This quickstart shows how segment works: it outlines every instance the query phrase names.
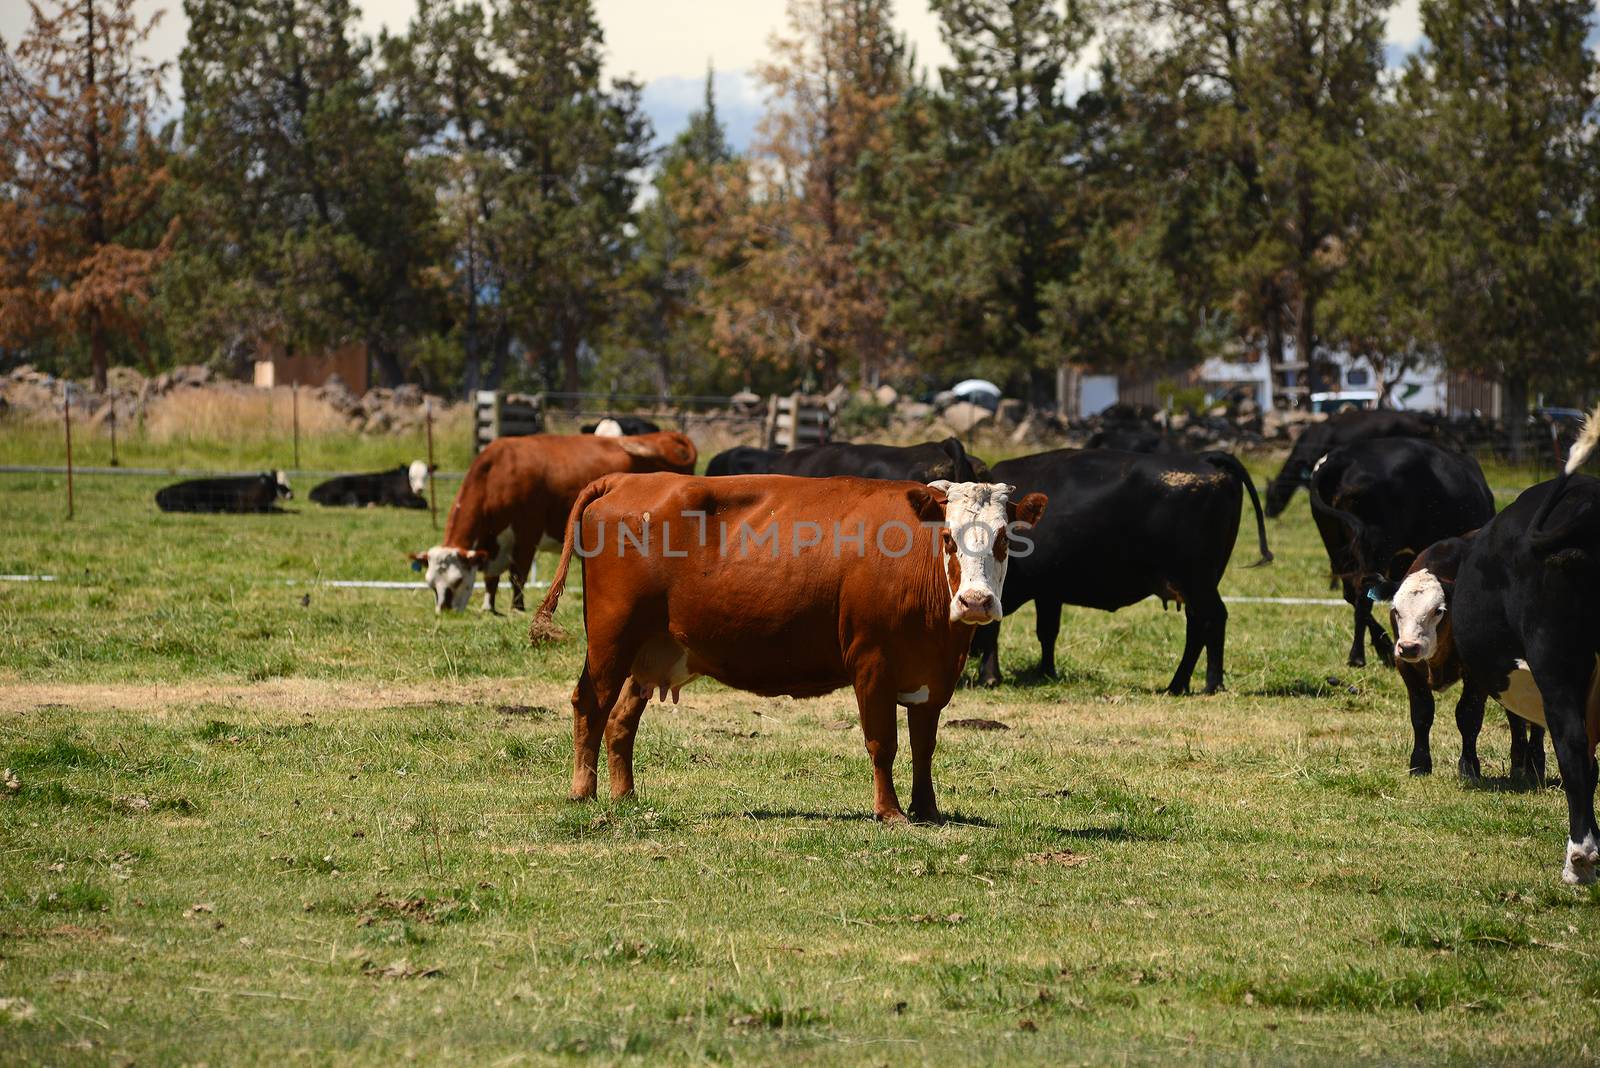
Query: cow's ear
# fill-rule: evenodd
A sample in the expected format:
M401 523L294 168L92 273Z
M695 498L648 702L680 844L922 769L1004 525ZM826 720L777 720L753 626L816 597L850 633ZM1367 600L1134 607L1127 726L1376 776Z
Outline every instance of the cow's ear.
M427 555L425 552L412 552L407 555L410 562L410 566L413 571L422 571L426 565Z
M1372 580L1367 589L1366 594L1368 599L1373 601L1392 602L1400 584L1385 578Z
M913 487L906 492L913 511L922 522L943 522L946 517L946 501L942 492L934 492L940 487L939 482L926 487Z
M470 566L482 566L488 562L490 555L487 551L478 549L464 551L460 554L464 562Z
M958 463L966 456L966 452L960 440L954 436L949 436L941 444L942 449L950 458Z
M1030 526L1036 525L1043 516L1047 502L1047 497L1039 493L1031 493L1015 502L1007 502L1011 521L1024 523Z

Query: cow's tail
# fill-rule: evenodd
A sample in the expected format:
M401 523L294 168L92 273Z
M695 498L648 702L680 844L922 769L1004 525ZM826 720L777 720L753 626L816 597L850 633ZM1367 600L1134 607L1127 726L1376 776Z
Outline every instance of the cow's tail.
M1529 527L1528 537L1531 547L1542 551L1552 549L1568 540L1575 531L1574 525L1547 531L1542 528L1555 507L1566 491L1572 477L1591 457L1600 445L1600 404L1587 417L1578 438L1570 450L1564 468L1554 481L1551 491L1541 505ZM1579 526L1589 526L1580 520Z
M552 578L550 588L530 623L529 632L530 644L536 646L564 638L564 632L552 622L563 592L578 533L585 509L610 489L610 479L603 477L591 482L579 493L569 515L558 566Z
M1350 536L1349 550L1354 563L1354 572L1336 572L1334 577L1358 582L1376 568L1369 565L1367 544L1368 526L1361 518L1350 512L1331 504L1321 496L1315 472L1308 488L1313 514L1331 519L1345 527Z
M1261 557L1251 567L1263 566L1272 562L1274 557L1268 545L1263 510L1252 476L1237 458L1226 452L1215 451L1201 454L1202 459L1232 476L1240 482L1249 495L1255 514L1258 532L1258 546Z

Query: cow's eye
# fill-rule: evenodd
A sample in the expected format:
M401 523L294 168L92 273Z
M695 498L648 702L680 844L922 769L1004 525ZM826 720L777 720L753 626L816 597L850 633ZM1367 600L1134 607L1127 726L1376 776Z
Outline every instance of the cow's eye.
M1446 614L1446 606L1441 605L1436 608L1433 613L1435 617L1441 617Z

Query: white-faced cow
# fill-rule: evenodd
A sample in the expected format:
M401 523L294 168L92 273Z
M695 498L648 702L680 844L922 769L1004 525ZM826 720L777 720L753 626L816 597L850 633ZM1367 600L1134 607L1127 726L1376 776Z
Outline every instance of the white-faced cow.
M885 821L904 819L892 778L898 705L907 707L913 762L912 814L923 820L939 818L930 768L940 713L956 689L974 627L998 617L1012 525L1036 522L1046 503L1037 493L1013 502L1011 486L938 481L930 485L851 478L817 480L777 476L688 477L616 474L586 487L573 508L557 572L530 631L537 641L548 635L575 548L582 546L588 646L575 692L573 800L595 796L601 736L607 743L612 797L633 792L633 750L641 714L653 693L665 697L700 675L760 695L818 696L853 686L874 779L874 812Z
M1462 562L1477 535L1476 531L1430 545L1415 560L1398 586L1386 581L1379 587L1379 600L1391 600L1391 624L1394 630L1396 667L1407 689L1414 744L1408 764L1413 775L1431 774L1433 764L1429 737L1435 713L1434 696L1460 681L1463 687L1454 714L1463 745L1457 771L1465 779L1477 779L1482 773L1476 747L1488 694L1474 681L1466 678L1454 635L1452 612L1454 590ZM1511 737L1511 774L1539 783L1544 775L1544 730L1542 724L1534 724L1508 711L1507 716Z
M384 471L343 475L326 480L312 489L308 497L315 503L327 506L386 506L419 509L428 507L425 495L430 469L425 461L418 460Z
M1366 665L1365 641L1369 633L1373 648L1385 664L1392 663L1392 643L1381 625L1372 617L1373 589L1385 581L1399 582L1416 556L1430 544L1481 527L1494 513L1493 496L1475 459L1420 439L1379 438L1337 448L1320 461L1311 481L1312 511L1335 577L1340 581L1345 600L1353 606L1354 634L1347 664L1358 667Z
M1465 678L1529 721L1547 725L1566 796L1570 826L1561 878L1568 883L1592 883L1600 860L1600 832L1593 807L1596 785L1595 744L1600 735L1600 525L1600 480L1575 474L1600 443L1600 410L1590 415L1559 477L1529 488L1482 528L1460 566L1451 604L1452 630Z
M1237 537L1245 491L1254 505L1261 562L1271 561L1259 500L1247 470L1229 454L1161 455L1100 449L1053 451L995 464L992 477L1026 492L1042 492L1052 501L1049 513L1033 533L1034 552L1015 561L1003 595L1006 615L1035 600L1041 672L1055 675L1055 648L1063 604L1115 611L1152 596L1181 603L1186 614L1186 637L1182 657L1167 689L1174 694L1185 694L1202 649L1207 655L1205 692L1221 688L1227 612L1218 589ZM990 686L999 683L999 622L981 628L973 643L981 680Z
M277 502L282 499L292 499L293 495L284 471L249 476L197 479L176 483L158 491L155 498L158 506L163 512L262 513L278 511Z
M494 612L499 575L510 569L515 610L523 609L523 587L540 546L558 547L574 500L585 485L602 475L622 471L692 471L698 455L692 441L681 433L664 432L637 436L537 435L499 438L489 444L471 463L450 511L442 544L411 555L414 569L426 571L426 581L435 598L436 611L466 609L478 571L486 572L485 608Z

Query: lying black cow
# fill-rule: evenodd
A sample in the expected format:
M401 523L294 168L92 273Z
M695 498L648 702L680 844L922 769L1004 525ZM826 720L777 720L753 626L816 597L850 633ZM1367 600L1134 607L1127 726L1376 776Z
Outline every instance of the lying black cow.
M1434 434L1433 424L1416 414L1386 410L1344 409L1324 422L1310 425L1298 438L1278 475L1268 483L1265 496L1267 516L1276 518L1284 511L1298 488L1309 483L1317 462L1336 448L1362 441L1381 438L1431 438Z
M599 434L603 436L634 436L660 432L660 427L648 420L636 416L620 415L610 417L581 427L581 432L588 434Z
M1476 747L1488 694L1473 681L1463 681L1464 669L1455 641L1451 612L1453 593L1461 565L1478 533L1474 531L1435 543L1418 555L1397 587L1390 583L1381 584L1378 598L1391 601L1391 624L1394 630L1396 666L1407 689L1414 743L1409 765L1412 775L1432 773L1430 735L1435 713L1434 693L1441 693L1459 681L1464 684L1454 713L1463 746L1457 769L1463 778L1476 779L1482 774ZM1544 728L1507 711L1511 737L1511 774L1539 783L1544 776Z
M163 512L260 513L276 511L278 499L291 499L293 495L283 471L270 473L263 471L260 475L189 480L165 487L156 493L156 503Z
M420 460L385 471L337 476L316 486L309 495L311 501L326 506L388 506L418 509L428 508L425 494L429 470L427 464Z
M1365 666L1365 638L1369 633L1374 650L1386 665L1393 662L1392 643L1381 625L1373 618L1371 594L1383 581L1398 582L1421 550L1440 540L1455 537L1484 525L1494 514L1493 496L1475 459L1418 439L1380 438L1341 447L1328 454L1315 469L1310 487L1313 514L1334 574L1354 612L1354 636L1348 659L1349 666Z
M804 447L776 454L769 473L808 477L852 476L865 478L927 482L944 479L953 482L991 482L988 466L967 452L958 438L950 437L941 442L902 447L872 444L833 443Z
M1454 638L1466 679L1527 719L1547 724L1567 800L1570 833L1561 877L1569 884L1593 883L1600 858L1600 832L1593 807L1596 785L1595 744L1600 732L1600 620L1594 606L1600 603L1600 480L1574 474L1600 443L1600 411L1598 407L1586 423L1560 476L1530 488L1483 527L1460 566L1451 606Z
M705 473L707 477L771 473L779 452L747 446L738 446L717 454L708 463Z
M1207 652L1205 693L1213 693L1223 685L1223 652L1228 614L1217 588L1234 548L1246 489L1255 508L1261 563L1271 561L1260 503L1249 474L1235 458L1219 451L1190 456L1161 456L1109 450L1058 450L995 464L992 480L1016 486L1015 494L1045 493L1055 505L1027 536L1035 545L1030 553L1012 552L1003 594L1003 611L1007 616L1029 601L1037 601L1037 633L1041 648L1040 671L1055 674L1054 650L1063 604L1113 611L1152 596L1180 602L1187 612L1185 649L1168 688L1172 694L1185 694L1202 648ZM999 622L980 627L971 644L983 683L994 686L1001 678L998 656Z

